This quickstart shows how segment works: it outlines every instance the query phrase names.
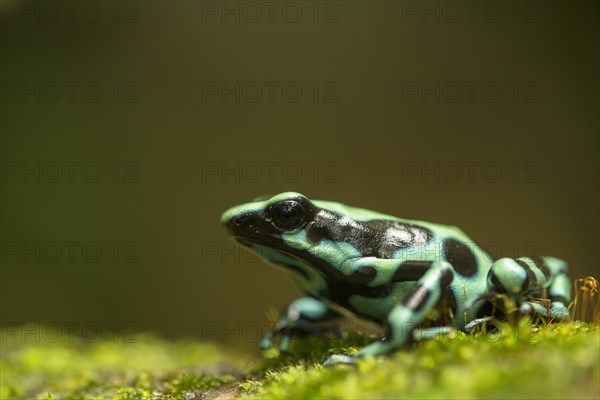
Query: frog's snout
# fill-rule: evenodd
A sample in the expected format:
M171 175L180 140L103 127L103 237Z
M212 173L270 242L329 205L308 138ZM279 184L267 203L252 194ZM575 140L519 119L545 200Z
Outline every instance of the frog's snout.
M227 219L226 221L222 221L225 226L230 232L234 232L239 231L243 227L245 226L248 218L242 215L237 215Z
M231 221L233 219L237 216L238 212L236 212L235 207L233 207L228 209L224 212L223 213L220 218L220 221L222 225L228 225Z
M221 218L221 222L227 230L229 235L237 241L242 243L245 242L261 242L265 243L276 233L274 227L269 223L262 210L249 210L246 208L242 209L234 207L223 214Z
M231 236L238 238L250 238L252 237L261 238L268 234L268 227L261 219L254 215L242 215L244 214L231 217L225 224L225 226Z
M225 227L232 236L238 236L243 234L247 232L248 227L252 225L247 214L240 211L239 207L232 207L223 213L220 220L222 225Z

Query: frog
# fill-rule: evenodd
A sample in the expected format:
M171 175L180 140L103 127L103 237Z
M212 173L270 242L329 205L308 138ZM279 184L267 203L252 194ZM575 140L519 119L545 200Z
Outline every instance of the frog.
M414 342L451 334L458 330L468 332L503 315L502 302L493 301L500 296L512 300L522 314L537 314L553 321L568 320L571 295L568 264L561 259L549 256L494 257L456 226L397 217L332 201L310 199L297 191L258 197L251 201L229 208L221 215L221 222L234 241L256 253L262 259L288 274L303 295L289 304L272 330L267 333L258 345L263 349L271 348L277 335L281 336L279 348L283 353L289 351L291 336L296 332L319 334L325 332L341 334L330 325L320 326L342 316L356 317L384 327L384 336L351 354L333 354L325 361L325 365L356 364L359 360L389 354ZM441 304L449 310L446 323L430 324Z

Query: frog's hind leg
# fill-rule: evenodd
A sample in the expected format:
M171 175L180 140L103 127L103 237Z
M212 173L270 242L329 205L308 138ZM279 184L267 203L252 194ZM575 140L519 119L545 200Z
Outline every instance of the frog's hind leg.
M567 275L568 270L567 264L562 260L552 257L522 257L517 259L503 258L498 260L493 263L487 277L488 290L506 294L518 302L523 312L529 312L534 311L544 316L562 320L569 317L568 306L571 299L570 283ZM536 294L543 294L545 288L551 304L547 307L533 300Z
M281 334L281 339L279 343L279 350L282 352L288 352L290 344L291 338L294 333L318 335L330 333L336 336L341 336L341 332L337 324L333 324L325 326L317 326L316 323L333 319L341 315L330 308L323 302L315 298L307 296L295 300L289 304L284 315L277 323L274 329L266 334L259 344L259 348L265 350L272 347L275 336Z
M545 306L535 301L528 301L526 304L530 305L535 312L546 317L550 317L559 320L564 320L570 318L568 307L571 301L571 283L568 277L568 266L566 262L554 257L522 257L530 265L532 264L545 271L544 273L550 275L545 285L546 291L546 295L550 301L550 306Z
M452 265L445 261L440 261L433 263L416 284L409 294L398 304L393 307L387 317L388 333L384 339L370 344L351 357L343 355L334 355L327 360L325 365L330 365L338 363L353 363L355 359L381 355L403 346L412 341L415 328L424 320L428 312L436 306L442 297L443 291L450 284L454 277ZM421 331L416 333L421 336L426 333ZM434 331L427 331L428 335Z

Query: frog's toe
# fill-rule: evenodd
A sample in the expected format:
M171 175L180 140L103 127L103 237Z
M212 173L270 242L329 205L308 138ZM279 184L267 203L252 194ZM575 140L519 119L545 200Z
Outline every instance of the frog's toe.
M355 365L357 361L353 357L345 355L339 354L335 354L331 356L324 362L324 366L330 366L342 364L347 365Z
M528 314L532 314L534 311L534 309L532 305L526 302L523 302L519 307L519 309L520 313L525 315Z
M285 333L281 338L279 345L279 349L280 353L284 354L288 354L289 352L290 345L291 341L291 338L290 333Z
M273 344L273 339L274 335L272 331L263 336L258 345L258 348L262 350L267 350L271 348Z
M488 322L493 321L497 318L493 316L486 316L488 317L484 317L473 320L466 324L464 328L464 331L469 332L473 331L476 327L481 326Z

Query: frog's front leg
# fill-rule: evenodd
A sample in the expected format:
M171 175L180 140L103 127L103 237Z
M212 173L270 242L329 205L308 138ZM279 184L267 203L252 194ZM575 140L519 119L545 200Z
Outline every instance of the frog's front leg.
M313 297L306 296L295 300L289 304L285 313L279 320L273 330L265 335L259 344L259 347L264 350L272 347L275 335L280 334L282 335L279 346L280 352L288 352L291 338L293 332L302 332L317 335L325 333L332 333L340 337L341 333L338 326L334 324L329 326L320 327L314 326L315 323L337 318L340 314L329 308L327 304Z
M416 284L409 294L398 304L393 307L387 317L387 323L388 331L386 337L363 348L351 356L339 355L333 355L324 364L329 365L341 363L352 363L358 358L365 358L385 354L410 342L415 329L425 318L428 312L438 304L445 288L450 284L454 276L452 267L448 262L441 261L433 263Z

